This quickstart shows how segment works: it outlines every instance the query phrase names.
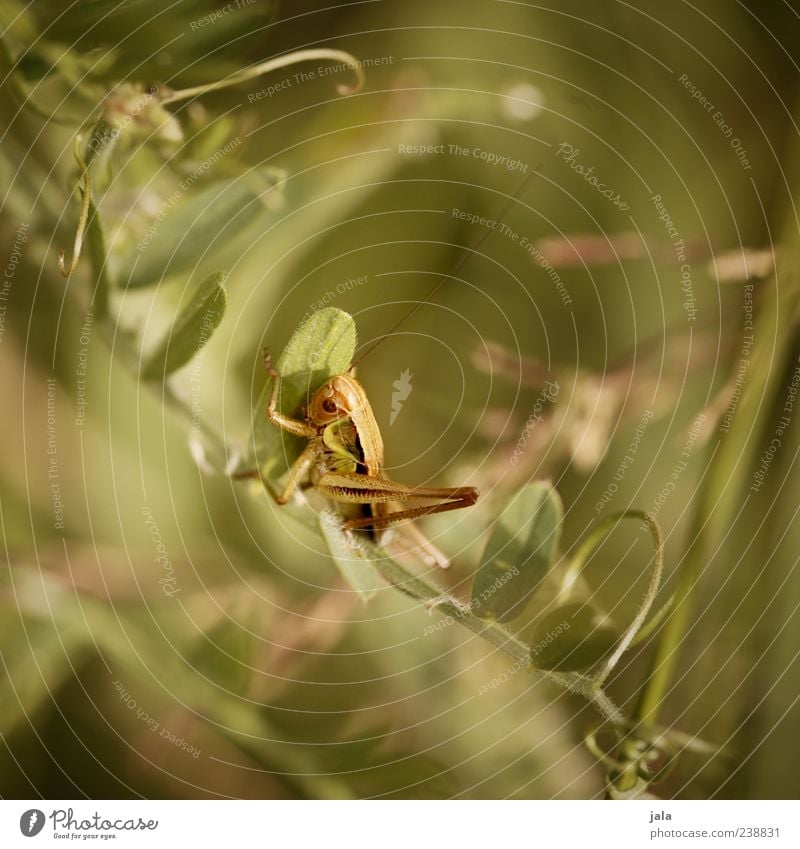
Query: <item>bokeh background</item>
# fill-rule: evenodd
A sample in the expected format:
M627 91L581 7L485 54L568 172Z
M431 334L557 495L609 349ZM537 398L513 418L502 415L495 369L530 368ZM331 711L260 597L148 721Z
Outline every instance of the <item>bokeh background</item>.
M386 333L487 230L470 215L492 220L528 173L535 172L505 220L433 298L358 367L386 442L388 473L407 484L478 485L484 495L476 507L423 523L454 561L445 583L465 598L490 522L526 481L551 479L566 504L562 548L568 552L607 513L631 507L654 512L666 536L666 596L700 527L707 544L661 722L725 752L711 756L685 752L655 794L690 798L797 796L798 706L798 411L791 408L798 364L797 163L800 10L795 2L558 2L374 0L367 2L74 2L2 0L0 291L0 486L4 565L0 582L0 795L5 797L536 798L603 796L603 769L581 743L597 716L588 704L530 672L509 672L509 658L473 635L386 586L366 605L344 583L319 538L288 509L223 473L247 449L253 406L265 382L260 349L280 352L301 320L321 302L353 313L363 344ZM102 112L122 129L94 168L96 198L106 226L113 282L108 333L91 314L92 267L85 257L68 282L58 274L57 252L72 245L79 212L73 141L81 126ZM162 384L138 380L135 352L155 345L201 278L226 270L227 314L198 359ZM629 621L644 590L650 553L644 536L620 529L586 569L587 592L620 624ZM217 80L273 56L309 47L346 50L363 63L367 81L359 92L340 93L353 71L317 60L166 107L136 99L154 82L177 90ZM609 690L630 711L653 647L646 642L626 657ZM391 425L393 385L407 369L413 389ZM546 379L560 388L526 432ZM543 612L534 604L519 629Z

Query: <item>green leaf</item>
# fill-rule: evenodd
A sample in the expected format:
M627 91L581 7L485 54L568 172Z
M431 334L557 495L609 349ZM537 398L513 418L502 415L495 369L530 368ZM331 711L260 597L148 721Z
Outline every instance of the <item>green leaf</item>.
M590 604L577 602L563 605L541 619L535 626L531 641L531 662L534 668L562 672L585 671L593 667L612 651L618 639L618 634L606 617Z
M131 255L123 259L117 275L118 285L131 288L155 285L168 276L195 270L200 256L213 256L219 261L220 251L236 252L235 244L244 232L249 219L263 208L252 183L239 178L217 182L203 188L192 188L192 183L203 177L201 172L192 172L163 203L161 209Z
M472 612L481 618L490 621L497 620L504 622L519 616L545 577L556 552L560 535L563 507L560 498L551 485L539 482L526 486L513 497L496 521L474 580L472 595Z
M204 346L223 317L226 305L226 294L222 285L226 276L224 272L217 272L205 278L192 296L190 301L179 313L172 327L148 359L142 370L143 379L162 379L190 361Z
M298 416L301 407L324 381L335 375L345 373L352 362L356 346L356 332L355 323L349 314L336 308L328 307L314 313L296 330L277 362L276 367L282 379L278 407L279 411L290 416ZM254 412L250 457L240 465L244 469L259 468L267 479L276 480L289 468L305 445L307 440L291 435L276 427L267 420L265 410L273 384L269 380L261 394Z
M366 550L360 546L343 531L341 525L342 519L333 511L326 511L319 515L319 526L330 553L345 581L366 601L374 596L380 585L379 575Z
M89 76L115 82L120 79L162 79L164 75L163 56L168 55L173 67L169 77L172 85L218 79L232 73L242 65L242 56L259 55L259 49L263 50L263 29L275 15L277 3L273 0L237 4L235 14L222 13L211 25L196 25L208 13L219 12L226 4L200 0L186 0L168 7L157 0L93 0L73 5L65 15L63 5L47 1L29 5L37 34L46 32L48 40L66 54L78 53L93 60ZM110 61L100 62L108 54Z

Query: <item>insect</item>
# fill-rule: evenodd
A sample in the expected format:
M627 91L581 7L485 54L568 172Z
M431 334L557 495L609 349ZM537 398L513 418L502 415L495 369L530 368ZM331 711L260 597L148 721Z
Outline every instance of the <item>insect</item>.
M278 504L287 504L302 482L310 475L316 491L340 505L353 505L355 515L346 515L342 527L348 530L364 530L374 537L380 531L401 522L474 505L480 495L475 487L413 487L393 481L383 474L384 449L381 434L364 388L351 372L333 376L312 394L302 419L287 416L276 410L282 379L266 354L264 363L273 381L271 396L265 413L270 422L294 435L307 438L309 442L291 468L284 489L275 497ZM415 526L404 527L404 533L416 543L424 557L443 567L448 565L447 558L433 546ZM396 504L402 505L412 500L419 500L432 503L392 510Z
M308 480L318 492L337 505L343 516L343 528L350 531L362 531L376 541L387 528L397 526L426 561L445 568L449 561L410 521L425 516L470 507L478 501L479 493L475 487L413 487L394 481L384 475L384 450L381 434L365 390L355 376L355 366L382 341L390 336L424 304L431 299L448 278L453 277L471 254L465 254L449 275L444 276L423 301L418 302L386 335L381 337L351 365L347 372L330 377L311 394L299 417L292 417L278 410L282 376L273 366L269 354L265 354L265 366L272 380L272 388L265 412L269 422L293 435L307 439L308 443L290 469L282 492L272 494L278 504L287 504L298 489ZM502 219L534 173L533 170L510 198L497 219ZM486 230L473 248L474 253L490 231Z

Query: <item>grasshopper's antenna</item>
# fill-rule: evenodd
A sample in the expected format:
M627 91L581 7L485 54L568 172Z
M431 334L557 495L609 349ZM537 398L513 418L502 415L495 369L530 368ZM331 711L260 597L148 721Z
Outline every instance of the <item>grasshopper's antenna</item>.
M456 275L468 260L478 249L493 231L487 229L474 244L470 249L465 251L449 273L441 275L441 278L424 299L420 301L387 332L379 337L361 354L351 364L349 371L353 370L357 364L378 347L386 339L392 335L416 313L422 306L431 301L436 294L448 280ZM539 166L535 169L531 170L515 191L508 199L499 213L495 220L501 223L535 174L539 174Z

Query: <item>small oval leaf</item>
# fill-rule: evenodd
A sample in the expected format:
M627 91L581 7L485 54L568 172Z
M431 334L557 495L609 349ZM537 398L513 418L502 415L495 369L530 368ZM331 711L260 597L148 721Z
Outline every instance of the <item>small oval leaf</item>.
M133 288L159 284L162 279L197 268L199 252L206 256L216 256L221 265L241 250L241 237L250 219L263 208L256 191L250 184L241 179L223 180L202 188L189 190L200 173L199 169L192 180L191 173L172 196L164 201L163 207L130 255L120 260L116 281L119 286Z
M190 301L179 313L171 329L147 360L142 370L142 377L147 380L162 379L187 363L202 349L222 319L225 311L226 303L226 294L222 285L226 275L222 272L217 272L205 278L192 296Z
M354 320L349 314L337 308L329 307L313 313L294 333L275 366L282 379L281 391L277 406L280 412L290 416L298 416L302 405L306 403L315 390L328 378L346 372L352 362L356 346L356 329ZM254 412L250 455L240 466L244 469L260 468L265 477L275 481L289 468L306 444L306 440L292 435L276 427L266 419L265 408L273 386L270 379L263 389Z
M505 622L519 616L545 577L556 552L563 515L563 507L559 496L550 484L539 482L524 487L509 502L496 521L474 580L472 595L472 612L484 620Z
M595 608L587 603L576 602L563 605L545 616L536 623L531 640L531 664L536 669L563 672L575 672L589 670L611 652L618 639L618 634L607 619Z

